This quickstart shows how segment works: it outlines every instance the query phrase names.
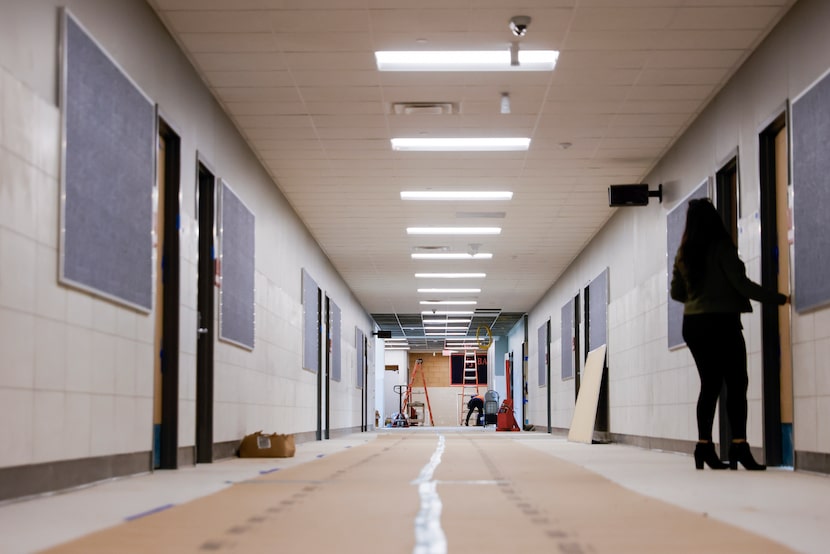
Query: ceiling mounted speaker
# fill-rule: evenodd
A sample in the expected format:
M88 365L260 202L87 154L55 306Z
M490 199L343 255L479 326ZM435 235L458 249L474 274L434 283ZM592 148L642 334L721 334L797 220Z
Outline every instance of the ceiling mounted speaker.
M608 189L609 207L642 206L648 205L650 197L658 197L660 202L662 202L662 184L660 184L657 191L649 191L648 184L623 184L619 185L610 185Z

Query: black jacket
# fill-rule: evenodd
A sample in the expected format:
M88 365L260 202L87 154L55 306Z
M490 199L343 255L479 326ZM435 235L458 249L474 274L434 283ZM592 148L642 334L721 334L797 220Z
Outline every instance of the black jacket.
M699 290L691 291L682 262L676 257L674 263L670 294L673 299L684 303L684 314L721 313L732 313L751 312L752 308L749 300L753 299L765 303L782 304L786 303L786 296L777 292L767 290L749 279L746 275L745 265L741 260L734 245L728 240L723 240L712 246L707 254L706 261L706 269Z

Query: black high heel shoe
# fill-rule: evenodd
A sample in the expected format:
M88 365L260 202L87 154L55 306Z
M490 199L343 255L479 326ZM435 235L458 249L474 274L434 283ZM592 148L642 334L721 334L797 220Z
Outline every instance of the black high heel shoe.
M752 456L749 445L745 440L740 442L734 442L730 445L729 458L729 466L731 470L737 470L737 465L739 461L746 470L765 470L767 466L757 463Z
M694 452L695 465L696 469L701 470L703 469L704 463L712 469L717 470L725 469L729 466L721 461L715 451L714 444L711 442L698 442Z

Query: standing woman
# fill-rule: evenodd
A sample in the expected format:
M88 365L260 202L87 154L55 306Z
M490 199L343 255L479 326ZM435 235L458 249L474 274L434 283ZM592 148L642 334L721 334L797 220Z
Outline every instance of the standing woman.
M686 225L675 260L670 292L673 299L684 303L682 335L695 360L701 383L697 406L698 441L694 453L696 469L702 469L705 462L711 469L724 469L728 466L720 461L712 441L712 430L717 400L724 381L727 393L727 412L733 440L729 450L729 468L736 469L739 461L747 470L765 470L766 466L757 463L752 457L746 437L748 379L745 342L742 332L741 313L752 311L749 299L780 305L789 302L788 296L763 288L747 278L744 265L716 209L708 199L696 199L689 202Z

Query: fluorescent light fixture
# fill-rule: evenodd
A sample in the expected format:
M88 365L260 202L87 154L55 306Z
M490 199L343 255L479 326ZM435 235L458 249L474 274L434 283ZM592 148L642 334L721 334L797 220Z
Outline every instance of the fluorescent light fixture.
M426 315L431 316L442 315L453 316L472 315L475 313L472 311L440 311L426 310L421 312L421 315Z
M487 273L415 273L415 278L444 278L448 279L463 278L485 278Z
M478 253L474 254L464 253L411 253L411 259L418 259L425 260L429 259L436 260L470 260L491 259L494 255L491 253Z
M468 324L472 321L469 319L438 319L434 320L430 319L423 319L423 323L426 325L431 324Z
M417 289L418 294L419 293L478 293L482 292L480 288L425 288L421 289Z
M425 332L428 331L467 331L468 328L463 326L434 326L430 327L426 326L424 328Z
M502 229L499 227L408 227L406 231L408 235L496 235L500 234Z
M467 335L464 332L460 333L448 332L450 333L425 333L425 336L440 337L462 336L463 336Z
M375 52L377 66L379 71L553 71L560 52L553 50L519 50L518 55L519 65L511 65L511 50L506 49L487 51L381 51Z
M406 338L390 338L388 339L384 339L386 343L401 342L406 342L409 340Z
M399 193L402 200L447 201L490 201L511 200L513 195L512 191L403 191Z
M402 151L523 151L528 150L531 139L526 137L486 137L484 138L392 138L391 143L393 150Z
M478 301L472 300L424 300L419 302L422 305L476 305Z

